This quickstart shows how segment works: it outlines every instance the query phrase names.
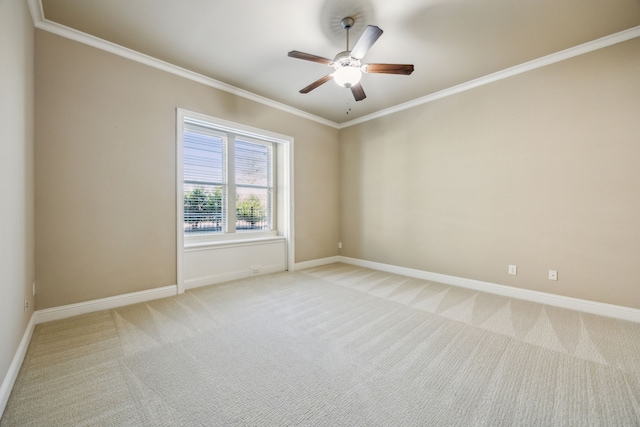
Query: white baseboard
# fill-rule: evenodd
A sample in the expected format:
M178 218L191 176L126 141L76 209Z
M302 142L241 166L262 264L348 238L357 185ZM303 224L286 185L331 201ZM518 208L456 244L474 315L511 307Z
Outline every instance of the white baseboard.
M34 313L36 325L38 324L102 310L163 298L177 295L177 285L168 286L130 293L99 299L62 306L39 310Z
M364 260L340 256L295 263L295 270L316 267L338 262L441 283L554 306L640 323L640 310L632 308L597 302L518 288L486 282ZM31 318L7 373L0 387L0 417L3 413L27 351L34 329L37 324L102 310L173 296L177 294L177 285L136 292L95 300L36 311ZM245 271L198 279L185 283L187 289L206 285L202 283L206 280L208 285L250 276L250 272ZM284 266L261 267L261 275L284 270Z
M35 313L33 313L24 333L17 350L7 372L0 388L0 417L2 417L14 384L17 378L27 351L36 324Z
M253 275L251 271L246 269L230 272L191 279L184 280L184 286L185 290L197 288L249 277ZM269 265L265 266L261 265L259 269L260 271L259 275L285 271L286 269L285 264L279 264L275 265Z
M640 323L640 310L632 308L575 298L498 284L436 273L375 262L340 256L339 262L421 279L475 290L513 298L525 300L558 307Z
M341 256L335 256L319 259L296 263L294 267L295 270L299 270L308 268L312 268L330 264L332 263L341 262Z

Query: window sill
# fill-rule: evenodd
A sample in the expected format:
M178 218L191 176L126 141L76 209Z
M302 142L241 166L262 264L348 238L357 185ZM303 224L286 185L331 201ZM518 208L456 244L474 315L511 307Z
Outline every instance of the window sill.
M284 236L273 235L275 236L259 237L238 238L221 240L214 240L195 242L185 242L184 247L185 252L213 249L214 248L223 248L243 246L249 246L265 244L270 244L281 241L285 243L286 239Z

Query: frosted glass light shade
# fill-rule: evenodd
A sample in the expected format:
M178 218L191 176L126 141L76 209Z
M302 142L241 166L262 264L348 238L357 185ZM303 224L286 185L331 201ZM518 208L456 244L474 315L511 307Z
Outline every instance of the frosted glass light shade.
M333 73L334 81L340 86L348 88L356 84L360 81L362 74L361 70L359 68L350 66L345 66L338 69Z

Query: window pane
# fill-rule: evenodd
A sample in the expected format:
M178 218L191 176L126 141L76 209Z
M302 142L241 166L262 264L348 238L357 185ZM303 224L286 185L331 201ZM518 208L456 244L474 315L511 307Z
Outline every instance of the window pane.
M184 234L217 233L224 231L224 214L225 188L221 186L207 185L191 185L185 183L184 190Z
M236 231L263 230L271 230L271 189L250 188L239 186L236 189Z
M271 146L262 144L254 143L237 139L235 145L235 164L236 202L236 231L261 230L272 230L271 217L272 203Z
M183 154L184 164L184 181L193 183L224 184L224 159L225 155L224 142L222 138L216 135L212 135L208 134L204 131L199 131L187 128L184 132Z
M225 142L223 138L210 132L205 128L200 128L194 125L186 125L183 135L183 163L184 185L184 234L219 233L225 231L225 210L224 206L226 202L225 161Z
M255 185L265 187L271 187L271 147L260 144L253 143L240 140L236 140L235 151L236 185Z

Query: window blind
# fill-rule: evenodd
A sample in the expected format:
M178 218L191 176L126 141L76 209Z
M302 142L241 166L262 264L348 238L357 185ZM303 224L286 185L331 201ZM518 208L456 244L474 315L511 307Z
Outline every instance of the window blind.
M189 235L259 231L274 231L274 218L275 194L273 186L274 178L274 143L253 136L239 135L226 129L219 129L195 119L185 118L183 129L183 135L184 229L185 235Z
M236 220L236 231L257 230L272 230L273 220L272 216L273 194L273 148L271 143L254 142L236 136L234 146L235 164Z
M184 127L183 140L184 207L184 232L189 234L208 233L220 233L226 231L226 205L227 195L226 164L227 160L226 139L225 135L212 129L193 123L186 122Z

